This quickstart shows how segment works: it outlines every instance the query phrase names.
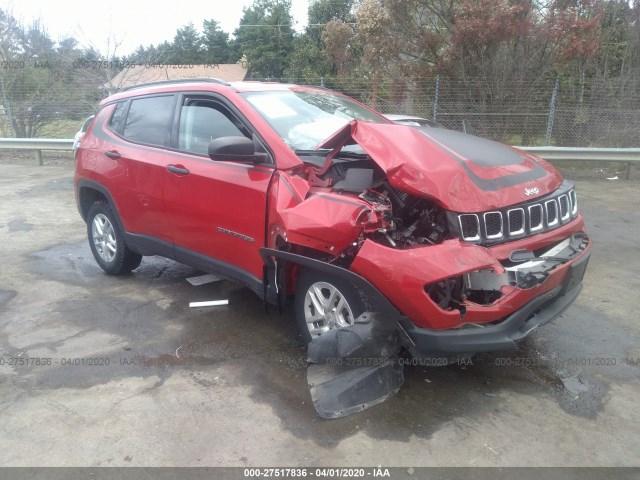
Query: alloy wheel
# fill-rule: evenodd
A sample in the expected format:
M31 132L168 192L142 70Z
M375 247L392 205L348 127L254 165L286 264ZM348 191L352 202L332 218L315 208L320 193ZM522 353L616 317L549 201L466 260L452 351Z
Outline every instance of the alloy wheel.
M307 327L312 337L317 336L332 329L345 327L353 324L354 320L352 310L344 296L336 287L326 282L315 282L307 290L304 302L304 315Z

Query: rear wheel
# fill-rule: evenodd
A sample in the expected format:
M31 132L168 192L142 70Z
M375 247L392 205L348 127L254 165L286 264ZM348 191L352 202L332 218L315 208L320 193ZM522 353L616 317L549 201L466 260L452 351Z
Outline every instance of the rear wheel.
M308 344L313 338L333 329L346 327L353 324L355 319L365 311L365 306L358 292L350 283L338 278L320 272L310 271L304 271L299 275L295 301L295 309L296 317L302 336Z
M90 208L87 215L87 232L91 250L99 266L108 274L117 275L128 273L140 265L142 256L133 252L126 246L123 235L119 227L112 209L108 203L99 201L93 204Z

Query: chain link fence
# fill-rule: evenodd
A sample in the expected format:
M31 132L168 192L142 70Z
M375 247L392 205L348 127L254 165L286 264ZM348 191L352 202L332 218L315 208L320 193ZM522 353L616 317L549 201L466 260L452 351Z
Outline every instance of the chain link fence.
M581 85L558 78L551 78L535 82L507 82L500 79L472 79L436 77L419 81L400 79L387 84L373 84L360 79L332 81L305 82L301 79L293 79L293 83L315 83L346 93L384 113L415 115L436 121L448 128L471 131L475 134L509 144L527 146L616 147L621 148L640 147L640 78L634 85L617 85L615 80L585 82Z
M514 145L532 146L545 145L581 147L640 147L640 78L632 85L617 84L615 80L589 80L579 84L558 78L550 78L535 82L531 81L509 82L499 78L472 79L436 77L415 81L408 79L375 81L364 78L318 79L282 79L288 82L326 87L339 91L355 98L383 113L415 115L436 121L449 128L470 131L477 135ZM1 80L0 134L5 137L71 138L87 117L95 112L99 102L107 93L98 86L82 88L67 92L12 85L10 89Z
M96 112L99 101L105 96L102 90L96 87L64 88L54 85L53 86L34 84L17 85L0 76L0 136L7 138L15 137L22 138L36 137L47 138L72 138L88 117Z

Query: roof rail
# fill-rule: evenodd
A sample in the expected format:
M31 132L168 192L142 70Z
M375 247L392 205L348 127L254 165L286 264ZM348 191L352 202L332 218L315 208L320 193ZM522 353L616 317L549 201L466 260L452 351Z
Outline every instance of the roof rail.
M220 84L227 86L231 85L227 82L217 78L206 77L204 78L186 78L169 80L165 80L143 83L130 86L123 88L118 91L122 92L127 91L134 89L141 88L149 86L155 86L175 84L185 83L200 82L204 82Z

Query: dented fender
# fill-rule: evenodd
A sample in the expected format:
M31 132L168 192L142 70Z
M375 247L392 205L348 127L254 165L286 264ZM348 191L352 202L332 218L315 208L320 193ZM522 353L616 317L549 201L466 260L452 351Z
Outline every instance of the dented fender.
M298 205L278 212L281 227L284 231L283 238L289 242L327 252L334 255L343 250L350 244L356 240L362 228L361 220L366 216L370 209L364 202L343 199L336 195L328 193L312 195Z
M325 252L335 256L356 240L367 224L378 222L378 217L370 204L356 197L338 195L326 189L313 188L309 182L300 177L280 172L275 177L270 188L269 197L270 204L269 219L269 247L275 247L277 236L281 237L287 242Z

